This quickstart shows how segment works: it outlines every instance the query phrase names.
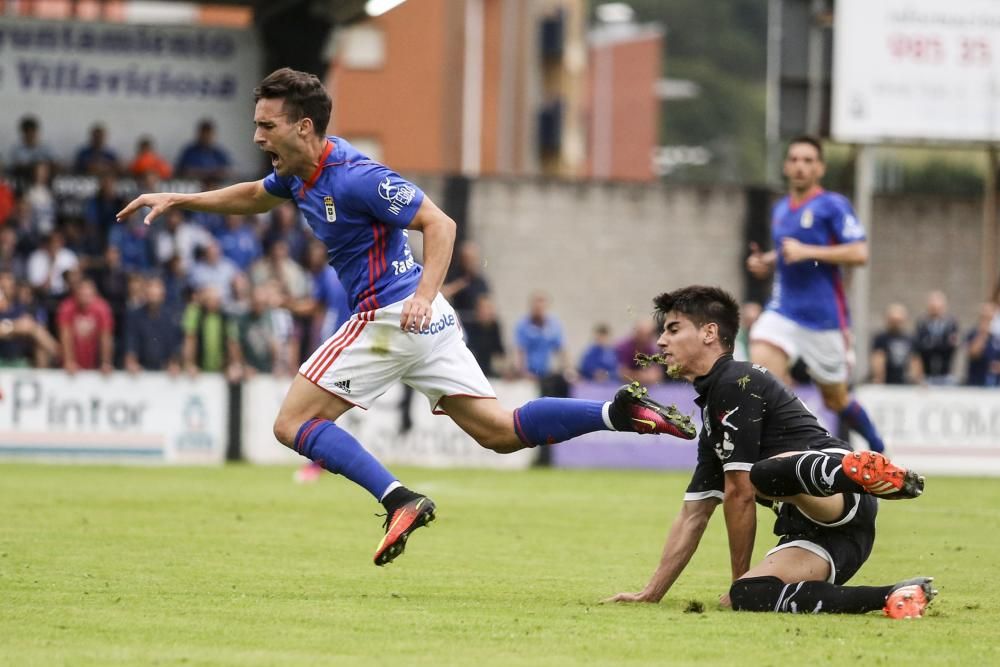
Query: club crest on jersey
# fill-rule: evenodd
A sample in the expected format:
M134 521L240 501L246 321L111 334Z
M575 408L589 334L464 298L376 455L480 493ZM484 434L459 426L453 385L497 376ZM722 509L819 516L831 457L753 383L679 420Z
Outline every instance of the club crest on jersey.
M807 229L812 228L814 220L814 216L812 210L807 209L802 213L801 220L801 227Z
M336 221L336 213L333 196L325 196L323 199L327 221L332 223Z

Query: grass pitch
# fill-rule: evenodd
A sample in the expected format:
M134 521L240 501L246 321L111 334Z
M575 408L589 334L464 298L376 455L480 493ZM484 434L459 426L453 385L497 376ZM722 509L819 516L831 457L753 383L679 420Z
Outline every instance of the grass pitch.
M716 598L728 588L728 556L721 510L717 511L699 551L663 604L635 606L599 604L609 594L643 587L656 562L688 477L683 474L538 470L526 472L399 470L407 484L434 497L439 520L415 533L406 553L387 568L374 568L370 559L381 534L380 506L355 486L331 475L310 487L292 484L291 469L237 466L213 469L113 468L0 465L0 663L11 665L303 665L326 664L430 665L729 664L1000 664L997 607L1000 483L994 480L930 478L926 495L913 502L882 503L876 549L853 583L885 583L920 574L936 575L941 594L922 621L891 621L876 614L857 616L742 614L717 609ZM761 509L755 560L773 544L770 515ZM684 612L693 600L704 604L704 613Z

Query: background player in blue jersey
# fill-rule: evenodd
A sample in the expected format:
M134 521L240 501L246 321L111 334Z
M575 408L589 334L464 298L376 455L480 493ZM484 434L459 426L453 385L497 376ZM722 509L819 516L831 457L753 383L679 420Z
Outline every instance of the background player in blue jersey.
M316 76L284 68L269 74L255 90L255 143L270 156L274 171L264 179L197 194L155 193L138 196L117 215L120 220L147 206L146 223L172 208L235 214L260 213L293 198L316 236L327 245L329 260L349 293L352 315L300 368L273 423L277 440L332 472L343 475L368 490L386 509L385 534L375 553L375 565L384 565L403 552L409 533L434 519L435 505L430 499L406 488L350 434L334 422L351 407L366 408L398 380L427 395L433 411L446 414L481 445L501 454L562 441L595 430L624 430L646 433L668 433L689 439L695 437L691 420L644 397L644 392L624 386L610 402L547 398L533 400L513 411L502 407L474 358L465 345L456 313L439 292L453 251L456 225L418 188L384 166L367 158L342 138L326 135L332 101ZM424 267L415 261L406 239L409 229L424 233Z
M784 163L784 173L788 181L789 194L778 202L772 213L773 250L764 253L753 243L747 263L748 270L757 278L775 277L771 299L750 332L750 353L752 361L765 367L789 385L789 370L800 358L804 361L828 408L836 412L846 425L863 436L875 452L884 451L884 445L871 419L849 392L849 318L842 267L867 264L869 254L865 231L847 199L838 193L825 191L819 184L825 170L821 143L815 138L804 136L791 140Z

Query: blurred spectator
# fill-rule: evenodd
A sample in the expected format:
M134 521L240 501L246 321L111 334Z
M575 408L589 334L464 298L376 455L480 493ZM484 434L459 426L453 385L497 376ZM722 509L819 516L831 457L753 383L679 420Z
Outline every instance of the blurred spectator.
M182 325L184 340L182 351L182 363L187 372L195 375L198 371L215 372L225 372L230 380L238 379L240 375L239 361L239 343L230 324L230 318L223 312L221 294L215 286L208 285L199 289L183 314Z
M4 226L0 228L0 272L10 272L17 280L24 280L27 274L26 265L26 259L20 251L19 253L17 232L12 226Z
M160 371L165 370L175 374L179 369L182 338L178 313L165 305L166 293L162 279L154 276L147 279L144 285L144 303L128 310L125 331L125 369L134 373L143 370Z
M137 178L150 174L161 180L169 179L172 174L172 169L169 163L155 151L153 139L147 135L142 137L138 140L135 157L128 167L129 173Z
M644 385L652 385L663 381L664 375L663 365L656 363L652 363L645 367L641 367L635 360L636 353L652 356L658 354L659 350L656 343L658 337L653 319L643 318L635 322L632 333L628 337L616 344L615 348L618 364L618 376L629 381L638 381Z
M240 355L243 365L243 372L251 378L257 373L277 373L289 375L297 365L298 353L292 326L292 319L288 311L276 306L278 286L273 281L253 287L250 308L247 313L235 319L233 336L238 339Z
M108 240L109 245L117 248L120 254L122 266L126 272L146 272L154 266L150 229L137 214L127 220L115 226L111 230Z
M292 302L308 298L311 292L310 283L303 269L289 255L289 246L285 240L279 238L273 240L267 251L266 256L256 261L250 269L250 278L253 285L259 285L271 280L277 281L280 285L284 295Z
M92 280L84 278L76 285L72 295L68 297L60 304L57 315L57 320L63 355L63 367L71 374L79 370L88 370L99 369L105 373L112 371L113 347L113 332L114 324L110 307L106 301L99 296Z
M997 312L997 305L992 302L985 302L980 307L977 323L967 334L965 338L967 366L965 384L969 386L993 387L998 386L1000 377L1000 337L993 332L992 325Z
M227 215L225 219L225 227L218 232L217 239L224 256L228 257L241 271L246 271L262 254L260 241L252 227L247 224L247 217L243 215Z
M5 177L2 163L0 163L0 228L4 227L12 216L15 210L15 196L14 191L10 184Z
M51 166L55 161L55 155L48 145L44 144L40 139L41 130L37 119L33 116L24 116L20 121L19 127L20 137L20 143L13 145L10 150L10 173L16 180L27 181L31 179L36 164L45 163Z
M213 122L206 119L199 123L195 141L184 147L176 164L176 175L180 178L194 178L202 180L212 179L219 180L226 178L230 163L229 157L225 150L215 143L215 128Z
M762 312L762 308L760 304L756 302L750 301L742 304L740 314L739 330L736 337L733 355L735 360L740 361L749 361L749 332L755 322Z
M479 295L473 318L463 321L466 337L466 343L485 375L489 377L497 377L504 374L506 353L502 338L501 328L497 319L496 308L492 299L487 292Z
M85 222L85 237L84 252L91 257L100 257L106 248L111 231L117 224L116 213L125 207L125 200L117 194L116 189L117 182L114 176L109 174L102 174L98 180L98 187L93 197L86 200L83 210L83 218Z
M490 293L490 287L481 274L482 262L479 246L474 241L463 241L459 247L458 252L458 265L459 269L455 277L442 286L441 292L449 301L459 316L463 324L474 319L480 296Z
M297 262L305 262L308 245L314 238L311 233L306 231L306 227L295 205L291 201L279 205L271 211L269 224L267 226L263 239L263 246L267 249L277 240L282 240L286 242L289 256Z
M959 343L959 328L956 319L947 313L948 305L946 296L942 291L934 290L928 296L925 316L918 321L916 332L916 348L921 357L926 380L929 384L942 385L953 384L952 362Z
M62 231L54 230L43 240L43 244L29 256L27 267L27 278L32 287L39 290L41 294L50 297L61 297L67 293L68 289L64 277L66 271L74 269L78 266L78 259L76 255L65 247Z
M199 248L204 248L213 242L212 236L203 228L185 220L183 212L174 208L153 222L153 241L154 255L157 263L164 264L170 261L175 256L179 257L180 269L186 273L193 265Z
M588 380L599 382L618 380L618 356L615 349L611 344L610 329L606 323L598 323L594 329L594 337L591 343L584 352L580 360L578 370L580 376Z
M328 255L325 244L315 238L308 247L307 256L307 271L312 280L312 303L311 321L308 327L310 335L306 338L303 352L310 352L335 333L351 314L348 295L334 268L327 263Z
M55 198L50 188L51 170L48 162L40 162L33 167L32 179L23 197L28 207L31 233L40 238L49 233L55 228L57 211Z
M101 174L112 174L117 175L120 171L120 166L117 154L106 145L107 135L106 128L100 124L96 124L91 127L89 142L78 150L74 163L74 172L78 174L96 175Z
M206 287L212 287L217 291L221 300L222 308L228 312L235 302L235 295L233 287L233 282L239 271L235 264L223 256L217 242L212 238L202 249L201 258L196 260L189 273L189 283L194 290L201 290Z
M871 357L872 381L878 384L886 384L901 385L923 380L920 358L916 350L914 338L907 332L908 314L904 305L896 303L887 307L885 318L885 329L875 336L872 348Z
M14 293L9 283L6 287L0 289L0 367L24 367L33 362L35 367L44 368L49 367L51 359L57 356L59 351L57 342L49 333L44 325L36 320L29 308L16 302Z
M517 350L517 369L520 374L534 377L542 380L567 368L562 326L556 317L549 313L550 302L548 296L541 292L535 292L530 299L529 313L518 322L515 331Z

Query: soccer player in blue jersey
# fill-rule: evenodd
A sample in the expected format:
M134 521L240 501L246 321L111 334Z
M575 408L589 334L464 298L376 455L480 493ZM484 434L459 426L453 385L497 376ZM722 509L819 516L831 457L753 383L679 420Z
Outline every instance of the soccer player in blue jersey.
M465 345L455 311L439 292L453 251L456 224L413 184L362 154L342 138L326 135L332 101L316 76L284 68L269 74L255 90L255 143L270 156L274 171L263 179L196 194L155 193L138 196L117 215L120 220L147 206L146 223L174 208L243 215L264 212L292 198L318 238L326 244L329 259L349 293L353 314L300 368L275 419L274 434L280 442L332 472L344 476L368 490L386 509L385 534L374 555L375 565L385 565L403 552L409 533L434 519L435 505L430 499L406 488L350 434L334 422L355 405L364 409L398 380L427 395L432 411L446 414L482 446L500 453L555 443L597 430L624 430L643 433L667 433L689 439L696 434L691 420L646 398L643 388L622 387L611 402L540 398L511 411L501 406L483 372ZM424 266L415 262L406 237L410 230L421 231L424 243Z
M825 191L819 184L825 170L821 143L813 137L803 136L790 141L784 164L784 173L789 183L789 194L778 202L772 213L772 234L774 249L765 253L754 244L747 262L748 270L757 278L775 277L771 299L750 332L750 358L790 385L790 368L799 358L803 360L820 391L826 406L837 413L846 425L863 436L873 451L884 452L884 444L868 414L849 392L849 317L841 267L867 264L869 254L865 231L847 199L838 193Z

